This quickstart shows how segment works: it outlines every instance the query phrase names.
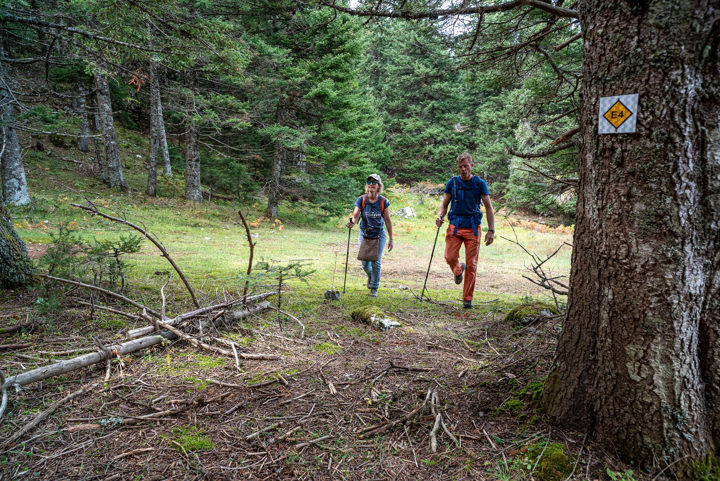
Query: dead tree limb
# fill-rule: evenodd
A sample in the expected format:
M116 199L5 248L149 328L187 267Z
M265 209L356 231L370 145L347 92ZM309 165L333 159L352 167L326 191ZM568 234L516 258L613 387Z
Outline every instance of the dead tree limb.
M60 278L41 273L37 276L58 282L65 283L97 291L119 300L130 304L142 310L146 311L154 317L160 318L162 316L158 312L150 308L131 299L116 293L115 292L92 285L72 280Z
M582 37L582 32L578 32L578 33L569 38L568 40L554 47L554 51L559 51L563 49L575 41L581 39Z
M1 390L2 392L2 399L0 403L0 420L3 415L7 405L8 398L7 389L5 386L5 378L4 373L0 369L0 384L2 384Z
M182 314L174 318L163 321L171 325L175 325L189 319L203 315L218 309L223 309L239 303L238 299L228 302L211 306ZM258 304L238 312L232 314L233 320L237 320L246 317L250 314L254 313L262 309L259 307L265 308L263 304ZM130 330L127 337L132 338L143 336L155 331L155 325ZM246 299L253 302L262 300L275 294L275 292L271 292L249 297Z
M238 213L241 219L246 232L247 237L249 245L250 254L249 255L248 266L246 274L248 277L246 280L243 292L243 304L246 304L247 298L247 294L249 286L249 277L251 273L254 254L254 248L255 244L252 240L251 232L244 216L241 210L238 210Z
M56 402L44 411L40 413L30 422L10 437L5 443L6 446L11 445L31 430L56 411L61 406L82 395L98 386L100 383L96 382L82 387L81 389L70 394Z
M170 340L178 339L177 334L163 329L156 334L128 341L120 344L108 346L104 349L71 359L60 361L56 363L12 376L4 381L0 390L5 390L11 387L18 389L22 386L51 377L59 375L105 361L119 355L132 353L162 343L165 339ZM241 358L256 360L277 360L279 356L266 354L238 353ZM265 302L254 306L258 311L269 307L269 303Z
M564 242L551 254L542 259L538 256L530 252L518 241L501 236L501 238L519 246L525 253L529 255L532 260L532 264L531 269L535 275L540 280L536 280L526 276L522 276L533 283L550 291L555 299L556 307L559 307L556 295L568 295L569 286L565 283L557 280L565 276L549 276L543 268L543 265L556 255L562 247L569 244Z
M178 329L166 323L161 321L157 321L160 326L168 330L174 334L179 338L187 341L196 347L210 351L219 354L226 356L232 357L234 355L231 351L212 346L192 337Z
M0 389L6 389L12 387L18 389L22 386L51 377L63 374L80 368L87 367L114 357L118 355L131 353L160 343L165 339L176 338L171 333L167 332L158 335L153 335L130 341L117 345L109 346L107 350L95 352L67 360L60 361L56 363L12 376L6 379Z
M142 319L142 317L138 315L127 313L123 311L105 306L94 304L77 298L73 298L73 301L78 304L88 306L97 309L106 311L129 318L130 319L138 321Z
M10 334L22 329L32 327L33 323L31 321L30 323L20 324L3 328L0 328L0 335L3 335Z
M422 414L435 391L429 390L428 391L423 403L409 413L402 417L393 421L377 425L369 426L361 430L358 437L364 438L378 434L387 430L398 424L407 422Z
M156 246L161 253L171 265L180 277L191 296L196 307L200 309L200 305L194 292L187 279L164 247L161 242L147 232L147 230L137 225L126 220L108 215L102 212L96 206L89 207L74 203L70 203L73 206L89 212L94 215L98 215L106 219L126 225L136 230L142 234Z

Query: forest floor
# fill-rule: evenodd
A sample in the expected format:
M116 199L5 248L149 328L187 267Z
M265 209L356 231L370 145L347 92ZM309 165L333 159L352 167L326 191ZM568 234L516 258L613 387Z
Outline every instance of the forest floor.
M86 385L96 384L86 393L61 406L53 415L12 445L1 447L2 479L498 479L605 479L605 469L625 470L612 455L585 441L585 433L551 427L540 410L540 393L551 362L560 320L544 317L523 328L503 319L502 306L492 302L467 312L450 305L421 303L405 292L376 304L404 326L382 333L350 318L350 309L367 304L365 292L354 289L336 301L314 301L311 287L284 294L291 312L314 311L314 315L300 317L305 326L304 336L298 324L270 310L203 336L205 340L220 336L237 344L241 352L275 354L278 360L236 360L201 351L180 341L112 360L109 381L103 382L106 366L101 364L31 385L18 394L14 393L0 431L0 443L58 400ZM3 338L3 345L17 345L2 352L4 370L18 371L92 350L91 338L112 339L122 321L106 316L89 322L87 310L68 301L51 316L51 322ZM1 304L5 325L23 322L38 303L36 294L25 293L14 299L6 295ZM436 432L437 446L432 448L431 434L438 414L444 424Z

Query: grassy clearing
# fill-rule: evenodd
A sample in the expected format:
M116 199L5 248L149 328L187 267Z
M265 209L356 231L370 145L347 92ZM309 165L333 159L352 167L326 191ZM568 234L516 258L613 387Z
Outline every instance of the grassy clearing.
M145 180L143 164L146 148L145 138L125 132L123 145L127 179L133 193L125 194L109 191L96 179L78 176L73 164L61 160L68 154L57 149L46 152L28 151L29 188L34 202L26 207L12 209L13 220L20 236L27 242L43 244L50 242L50 235L62 224L68 225L85 237L116 238L127 228L88 215L70 204L83 202L86 197L108 212L145 226L163 242L189 278L209 292L233 284L235 276L246 269L249 251L246 236L237 214L238 207L242 208L252 225L253 239L256 243L255 259L277 264L296 259L306 259L309 266L317 271L308 282L320 294L332 285L342 289L348 231L343 225L345 217L308 219L301 206L288 203L281 205L279 219L263 219L263 203L239 206L230 202L189 203L175 196L182 192L182 181L177 178L165 181L158 197L152 198L142 194ZM542 258L572 239L567 229L543 232L544 226L526 222L514 227L518 219L502 217L502 210L496 221L496 242L491 246L481 248L477 290L481 300L543 295L543 291L522 278L531 260L521 249L503 238L514 239ZM394 218L395 250L384 254L381 292L383 296L403 286L416 291L422 288L436 232L433 222L440 196L409 192L408 188L397 187L386 192L393 211L409 205L416 211L417 218L406 219ZM145 240L142 251L131 257L134 282L155 290L164 282L168 266L151 244ZM428 283L431 294L440 300L456 302L459 296L443 258L445 229L441 228ZM350 292L358 290L362 296L365 276L356 260L357 228L351 234L347 287ZM570 247L564 246L546 266L553 274L568 275L570 262ZM293 224L282 219L295 219L304 214L308 225Z

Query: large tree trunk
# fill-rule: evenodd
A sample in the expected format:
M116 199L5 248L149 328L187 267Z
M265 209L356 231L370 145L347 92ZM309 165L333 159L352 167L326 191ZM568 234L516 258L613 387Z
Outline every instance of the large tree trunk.
M90 131L92 135L92 140L94 152L95 153L94 158L93 168L103 181L107 183L107 174L98 136L102 129L100 121L99 110L97 106L97 95L90 95L90 108L91 114Z
M577 424L630 460L664 467L682 459L673 469L720 449L720 102L718 53L720 49L720 11L713 0L639 2L602 0L581 2L580 9L584 40L583 83L581 122L580 182L567 318L559 342L555 364L546 384L545 399L551 415L557 422ZM637 134L597 135L599 97L638 92Z
M265 214L269 217L277 217L278 213L278 205L282 197L281 178L286 159L287 151L283 145L282 137L278 136L274 141L273 152L273 161L270 180L268 185L267 192L268 202ZM287 119L287 112L282 101L280 101L277 108L276 115L276 121L278 125L286 125Z
M24 242L20 239L8 217L4 207L1 203L0 205L0 289L5 289L25 286L31 282L31 263L26 250Z
M80 133L77 140L78 151L89 152L90 134L89 117L88 117L86 97L87 92L84 84L79 81L76 86L76 111L81 120Z
M11 91L12 87L12 81L4 65L0 62L0 128L1 132L0 157L2 176L3 200L6 204L15 205L25 205L31 201L27 188L27 183L17 133L14 126L15 121L14 114L14 97ZM4 49L0 49L0 56L4 56Z
M202 198L200 171L200 156L198 142L198 126L192 119L195 109L195 101L193 97L187 99L187 109L186 118L187 124L186 128L185 179L186 183L185 194L185 198L190 201L201 202ZM186 84L193 96L197 91L197 72L193 69L189 69L186 76Z
M95 77L97 93L96 98L99 116L103 133L107 171L107 180L109 187L118 188L126 192L127 186L124 181L123 172L123 168L115 129L108 82L106 78L102 75L96 73Z

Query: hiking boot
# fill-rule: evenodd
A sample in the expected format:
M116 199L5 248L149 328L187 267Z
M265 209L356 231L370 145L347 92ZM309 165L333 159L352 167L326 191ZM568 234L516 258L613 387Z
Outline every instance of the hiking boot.
M461 263L462 270L460 275L456 275L454 276L454 280L456 284L461 284L463 281L463 274L465 270L465 263Z
M473 308L473 304L471 300L464 300L463 303L463 308L467 309L471 309Z
M378 289L376 288L371 288L370 291L370 297L377 297L378 295Z
M368 289L371 289L370 282L371 284L371 276L369 275L367 275L367 279L366 286Z

